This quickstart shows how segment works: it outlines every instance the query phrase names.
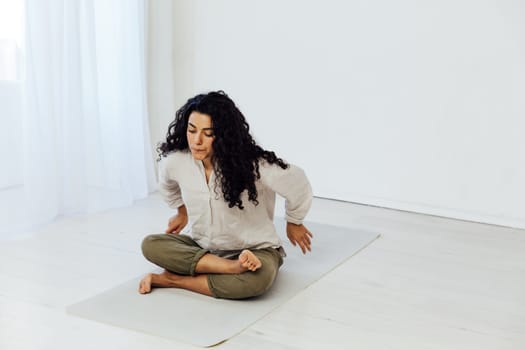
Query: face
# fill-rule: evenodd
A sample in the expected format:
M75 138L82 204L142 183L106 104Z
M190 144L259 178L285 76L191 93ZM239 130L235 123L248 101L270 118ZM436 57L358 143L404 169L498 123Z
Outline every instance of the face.
M200 160L206 162L210 162L213 155L213 149L212 145L215 137L213 131L211 118L209 115L200 113L194 110L189 116L187 132L187 141L193 157L197 160Z

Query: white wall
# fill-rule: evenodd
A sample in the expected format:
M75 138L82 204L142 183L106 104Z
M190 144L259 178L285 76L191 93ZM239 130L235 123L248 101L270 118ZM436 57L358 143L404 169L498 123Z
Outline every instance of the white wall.
M148 107L150 134L154 149L158 141L165 135L167 128L162 117L170 116L175 113L173 71L173 57L172 52L174 43L172 9L172 2L168 0L147 1L148 18L146 44L147 50L146 57L147 65ZM153 149L154 159L157 157Z
M148 0L148 33L147 37L148 47L147 58L148 74L148 110L150 118L150 132L154 149L157 143L164 140L169 123L173 120L176 110L190 97L196 93L193 87L194 42L192 36L194 30L193 5L192 1Z
M175 2L186 21L173 21L174 38L186 53L173 61L174 68L179 64L192 70L174 78L189 94L223 88L238 104L247 117L257 138L262 144L305 169L318 196L465 219L525 228L525 143L522 135L525 129L525 27L519 1L495 0L480 2L466 0L430 2L371 0L365 2L329 1L286 1L199 0Z

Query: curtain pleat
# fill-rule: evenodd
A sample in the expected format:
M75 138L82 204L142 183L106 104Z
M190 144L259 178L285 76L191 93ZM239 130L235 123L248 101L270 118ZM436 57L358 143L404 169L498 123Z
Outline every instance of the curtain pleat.
M0 189L0 209L4 214L0 216L0 238L12 238L21 233L35 229L61 215L85 214L112 208L131 205L134 200L147 196L153 189L153 164L147 119L144 56L144 1L90 0L26 0L26 37L25 58L26 76L22 84L22 129L18 139L22 140L22 149L18 150L21 160L21 178L18 185L7 189Z

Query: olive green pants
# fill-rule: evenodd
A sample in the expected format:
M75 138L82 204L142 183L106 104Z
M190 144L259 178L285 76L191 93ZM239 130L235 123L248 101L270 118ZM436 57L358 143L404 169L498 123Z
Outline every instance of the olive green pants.
M266 249L250 250L262 261L262 267L255 271L249 271L239 274L207 274L208 286L213 296L217 298L236 299L242 299L261 295L271 287L277 275L278 270L283 261L279 251L272 248L264 248ZM175 274L196 276L195 268L199 260L210 251L201 247L190 237L186 235L160 234L154 234L146 237L142 244L142 252L146 259L159 266ZM237 258L238 254L232 257Z

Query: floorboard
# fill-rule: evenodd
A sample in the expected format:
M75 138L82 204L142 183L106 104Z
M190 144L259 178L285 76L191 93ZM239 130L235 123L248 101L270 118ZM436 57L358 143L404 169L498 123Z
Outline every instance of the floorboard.
M514 229L315 198L308 220L381 232L381 237L370 246L239 335L217 347L221 349L396 349L525 349L525 230ZM140 241L145 234L161 232L171 212L156 194L130 207L87 216L65 218L50 224L28 239L0 243L0 350L27 349L195 349L189 345L74 317L65 313L65 306L122 283L153 268L140 256Z

